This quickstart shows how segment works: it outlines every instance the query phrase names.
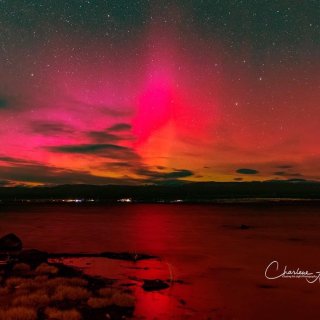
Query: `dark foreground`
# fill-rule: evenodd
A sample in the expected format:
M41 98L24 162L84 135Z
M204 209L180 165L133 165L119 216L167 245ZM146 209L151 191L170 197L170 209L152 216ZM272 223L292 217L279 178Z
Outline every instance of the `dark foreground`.
M113 286L114 280L86 275L77 268L69 267L60 262L49 262L50 254L36 250L22 250L13 245L11 250L10 246L3 246L3 242L0 238L1 263L0 268L0 320L60 320L125 319L133 316L135 299L130 288L117 288ZM4 237L4 242L9 239L9 244L19 243L19 238L12 234Z

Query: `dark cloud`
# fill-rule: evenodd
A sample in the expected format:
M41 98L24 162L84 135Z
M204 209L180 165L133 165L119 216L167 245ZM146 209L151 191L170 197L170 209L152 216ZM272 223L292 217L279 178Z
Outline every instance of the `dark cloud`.
M286 172L284 171L279 171L272 173L275 175L280 175L278 176L285 175L286 175Z
M37 162L32 162L28 160L17 158L6 156L0 156L0 162L4 162L10 164L37 164Z
M7 181L7 180L25 183L39 183L48 185L69 184L134 184L135 180L128 177L115 178L98 176L93 175L86 171L71 170L43 165L18 165L14 166L0 166L0 181Z
M1 110L5 110L12 111L13 109L15 110L14 112L20 109L23 109L27 107L25 106L30 106L30 102L28 99L28 101L20 96L17 96L14 92L4 93L1 92L0 95L0 112Z
M109 131L113 131L117 132L122 131L126 131L131 130L132 126L126 123L119 123L117 124L116 124L108 128Z
M9 102L7 98L3 97L0 97L0 110L3 109L7 108L9 106Z
M237 177L233 179L235 180L233 181L242 181L243 179L244 178Z
M72 128L66 125L59 123L53 122L49 122L35 121L31 123L32 131L39 134L47 136L56 136L64 134L69 134L73 132Z
M54 152L69 153L91 154L97 154L102 152L111 150L112 151L127 150L128 148L112 144L80 144L78 145L69 145L55 146L47 147L47 149Z
M87 133L88 137L98 143L107 142L115 142L120 140L122 139L118 136L104 131L91 131Z
M241 169L237 169L236 172L241 174L245 174L252 175L257 174L260 172L254 169L244 168L239 168Z
M156 168L159 170L165 170L167 168L163 166L157 166Z
M73 154L94 155L99 155L97 156L113 159L122 159L126 161L131 160L139 160L140 156L131 148L117 145L113 144L99 143L94 144L89 144L69 145L55 146L45 147L52 152L65 153Z
M302 179L287 179L288 182L306 182L309 180L304 179L300 178Z
M172 172L166 174L166 178L178 178L189 177L194 175L194 172L190 170L184 169L180 170L176 170Z
M13 185L12 184L12 182L8 180L0 180L0 187L5 187Z
M184 169L178 169L180 170L175 169L174 171L168 172L160 172L147 169L143 168L141 168L135 171L139 175L149 177L156 180L159 179L165 179L163 180L169 179L173 179L184 178L189 177L194 175L194 172Z

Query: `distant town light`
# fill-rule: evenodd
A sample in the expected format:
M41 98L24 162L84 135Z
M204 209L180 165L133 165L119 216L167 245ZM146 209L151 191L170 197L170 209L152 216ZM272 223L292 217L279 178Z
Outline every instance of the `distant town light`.
M132 198L121 198L123 199L118 199L117 202L126 203L131 203L132 202Z

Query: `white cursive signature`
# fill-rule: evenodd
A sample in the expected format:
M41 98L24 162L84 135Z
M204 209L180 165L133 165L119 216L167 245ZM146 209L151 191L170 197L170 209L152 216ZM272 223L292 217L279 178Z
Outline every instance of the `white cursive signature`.
M265 271L265 277L270 280L272 280L280 278L304 278L309 283L315 283L316 281L320 281L320 271L316 272L310 272L307 270L301 270L298 268L295 270L288 270L287 266L284 267L283 272L279 271L279 262L277 261L272 261L267 267Z

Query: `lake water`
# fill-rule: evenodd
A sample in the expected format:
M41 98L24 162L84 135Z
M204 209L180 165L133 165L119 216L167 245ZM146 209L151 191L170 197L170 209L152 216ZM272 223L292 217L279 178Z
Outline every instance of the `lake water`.
M118 279L118 285L132 283L132 289L137 299L135 313L136 319L238 319L242 320L265 319L318 319L320 315L319 305L320 281L310 284L304 279L292 278L269 280L265 278L265 270L269 263L275 260L280 263L278 275L282 272L286 264L290 270L298 269L313 272L320 271L320 206L312 205L278 205L274 204L208 205L160 204L80 205L52 205L0 206L0 236L12 231L22 238L25 247L35 248L52 252L83 252L124 251L149 253L159 256L160 260L141 261L136 263L104 259L66 259L65 263L82 267L86 273ZM168 289L157 292L144 292L141 287L142 279L154 279L154 278L179 280ZM242 223L253 227L246 230L238 228ZM277 272L273 268L273 276Z

